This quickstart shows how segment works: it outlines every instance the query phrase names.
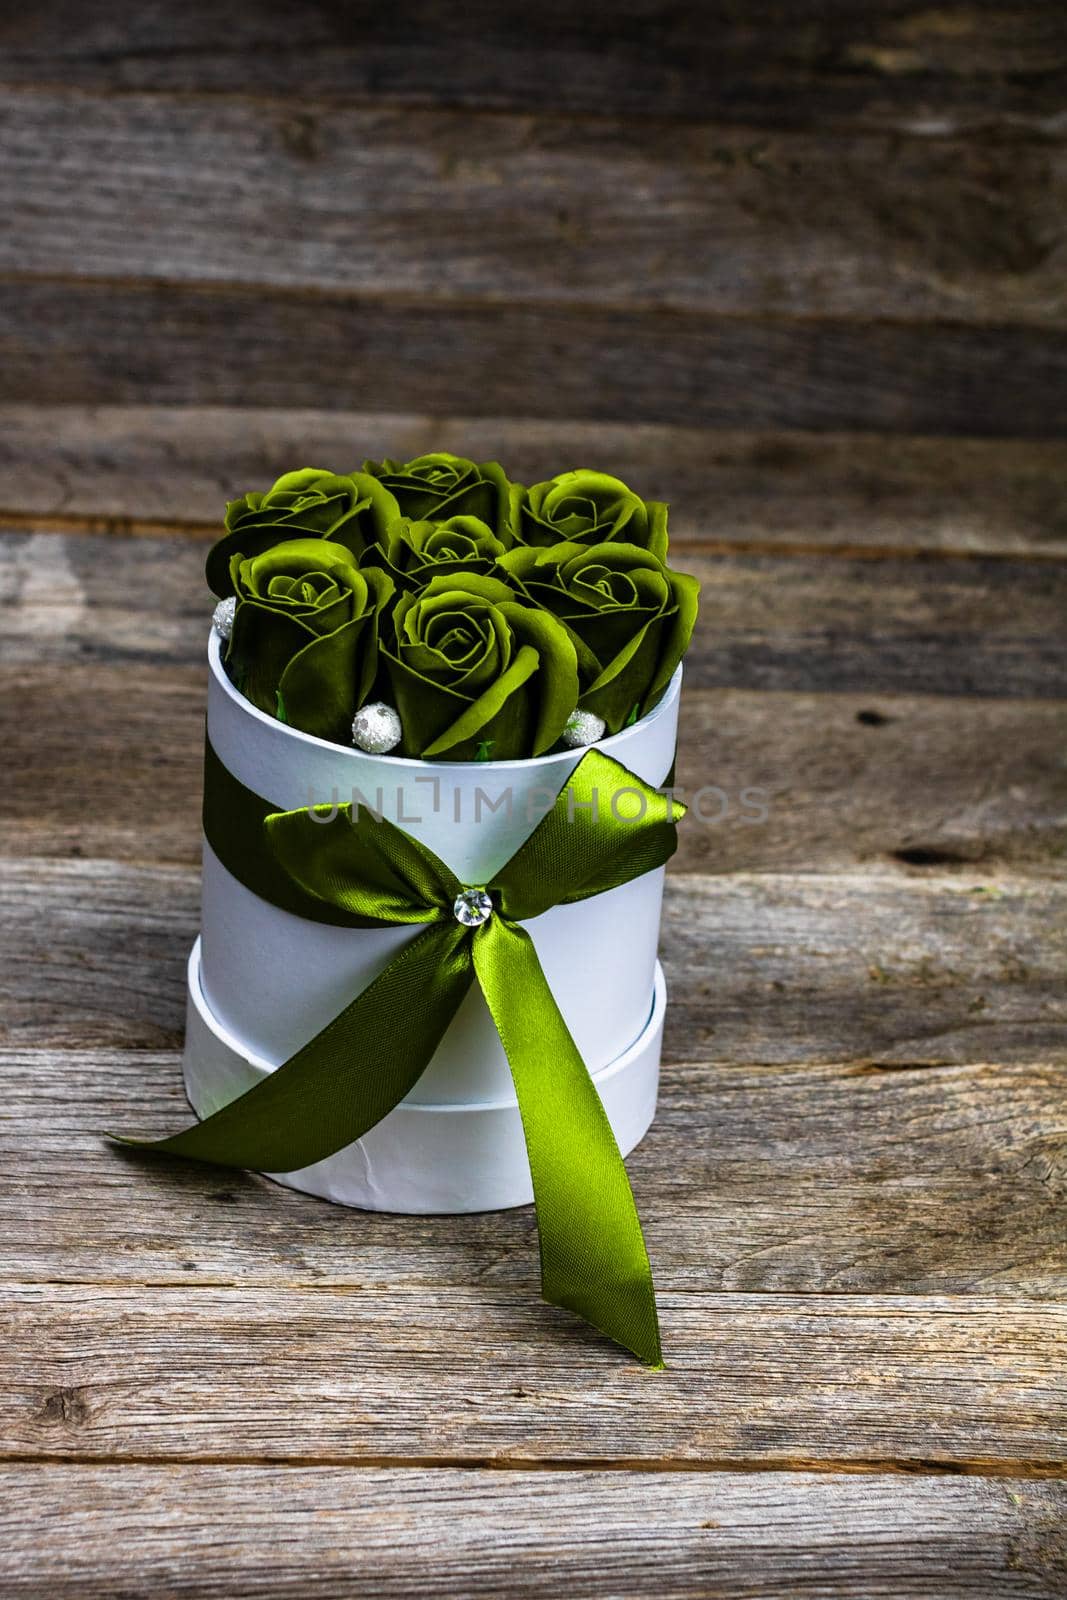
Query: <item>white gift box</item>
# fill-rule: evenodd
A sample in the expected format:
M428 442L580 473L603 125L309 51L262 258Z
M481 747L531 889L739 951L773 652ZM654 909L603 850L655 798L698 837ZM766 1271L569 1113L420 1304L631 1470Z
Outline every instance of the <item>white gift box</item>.
M209 1115L277 1067L333 1019L420 930L417 926L347 929L308 921L267 903L235 879L204 842L201 936L191 953L184 1072L189 1099L199 1116ZM359 799L432 849L465 884L488 882L533 830L585 752L579 749L522 761L446 763L370 755L301 733L259 711L234 689L222 665L220 641L213 631L209 648L208 738L232 776L281 810ZM406 1213L460 1213L530 1204L533 1195L518 1106L504 1050L475 980L427 1068L409 1095L359 1141L304 1170L270 1175L291 1186L345 1205ZM662 868L604 894L550 910L525 924L563 1016L593 1078L624 1156L644 1137L655 1111L665 1000L663 975L656 960L663 881ZM645 719L596 745L646 782L662 785L674 758L681 668L660 703Z

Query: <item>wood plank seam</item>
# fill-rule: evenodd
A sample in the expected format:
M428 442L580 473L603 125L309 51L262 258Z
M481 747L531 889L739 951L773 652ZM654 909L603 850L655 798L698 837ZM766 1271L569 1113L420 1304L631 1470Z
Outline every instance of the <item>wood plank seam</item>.
M315 304L389 312L410 310L419 313L481 313L506 310L509 314L574 317L595 315L620 319L639 317L643 323L679 327L689 324L705 327L733 326L773 331L794 329L836 331L858 335L879 333L980 335L991 341L1014 334L1037 337L1044 333L1050 344L1067 336L1067 326L1055 321L1032 322L1004 317L978 324L964 318L940 314L917 321L902 314L846 312L833 313L693 307L612 299L611 295L599 295L594 306L580 297L543 298L511 293L503 297L467 292L432 295L422 291L390 288L349 288L343 285L277 284L239 278L188 278L163 274L157 276L2 269L0 286L113 291L154 298L171 291L191 299L208 301L242 296L285 305Z
M55 58L41 64L41 75L34 78L5 77L4 69L18 65L17 56L6 49L0 65L0 88L4 95L104 102L142 101L190 106L232 104L290 116L294 151L307 148L304 117L313 122L318 112L407 112L455 114L484 121L527 121L533 114L540 121L587 126L596 129L619 121L619 108L590 109L587 101L564 104L508 105L452 96L446 80L431 93L389 95L373 89L356 88L334 93L317 87L310 102L302 91L295 106L293 96L281 90L255 91L237 83L217 88L127 83L112 80L105 85L79 84L48 74L56 68ZM833 131L857 138L883 135L898 143L922 147L960 141L1041 148L1063 142L1065 132L1063 111L1053 109L1028 116L992 113L957 125L946 119L904 120L888 123L858 121L851 127L835 127ZM735 122L722 112L710 117L704 109L670 113L650 107L641 110L641 128L670 135L681 130L716 129L757 140L761 137L801 137L812 132L812 124L798 120L777 122L752 116ZM1064 82L1064 68L1056 61L1013 76L1021 86L1059 90ZM124 58L118 54L97 56L90 64L104 65ZM225 55L216 42L211 49L212 56Z
M623 1457L611 1456L548 1457L492 1455L420 1456L373 1454L356 1458L328 1455L229 1454L202 1456L177 1452L164 1455L112 1452L104 1456L65 1450L60 1454L0 1451L0 1464L12 1466L92 1467L105 1470L147 1467L164 1471L190 1467L268 1467L296 1472L310 1468L340 1468L355 1473L373 1470L524 1472L586 1472L657 1475L675 1473L723 1474L808 1473L822 1477L887 1475L914 1478L962 1477L1054 1482L1067 1480L1067 1458L1024 1462L983 1457L907 1458L811 1458L795 1456L756 1458Z

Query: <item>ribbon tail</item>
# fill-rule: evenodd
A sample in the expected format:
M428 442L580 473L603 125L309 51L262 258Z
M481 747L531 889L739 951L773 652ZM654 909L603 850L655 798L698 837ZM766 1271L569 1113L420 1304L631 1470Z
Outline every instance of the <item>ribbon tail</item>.
M507 1054L520 1109L534 1189L541 1251L542 1294L548 1302L574 1311L652 1367L664 1366L651 1268L627 1174L607 1114L551 992L533 944L524 928L495 915L478 930L473 943L474 969Z
M316 1163L357 1140L385 1116L411 1090L429 1062L473 979L469 930L451 921L430 926L400 951L372 983L311 1040L264 1080L215 1113L172 1137L148 1142L112 1135L118 1143L141 1150L221 1165L271 1172L290 1172Z

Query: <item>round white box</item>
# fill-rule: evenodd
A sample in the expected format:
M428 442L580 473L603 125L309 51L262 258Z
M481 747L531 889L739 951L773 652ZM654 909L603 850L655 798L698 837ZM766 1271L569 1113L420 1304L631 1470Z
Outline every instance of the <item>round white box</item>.
M213 1111L282 1063L339 1013L419 930L415 927L352 929L306 921L259 898L229 873L205 841L201 936L191 958L184 1072L189 1099L200 1116ZM238 780L282 810L360 798L435 851L465 883L487 883L527 837L584 753L582 749L516 762L446 763L367 755L301 733L258 711L234 689L222 665L219 640L213 632L209 648L208 736L219 759ZM472 1212L530 1203L532 1189L510 1069L490 1014L475 982L412 1093L357 1144L280 1181L337 1202L373 1209L412 1212ZM526 923L554 996L605 1104L624 1155L642 1138L654 1114L665 997L656 959L663 880L662 868L605 894L551 910ZM681 669L650 716L596 746L649 784L663 784L674 760Z

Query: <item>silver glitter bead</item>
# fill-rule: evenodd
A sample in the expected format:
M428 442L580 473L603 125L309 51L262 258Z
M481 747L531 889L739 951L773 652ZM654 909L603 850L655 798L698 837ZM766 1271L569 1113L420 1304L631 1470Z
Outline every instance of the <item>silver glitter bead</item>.
M364 706L355 715L352 725L352 738L355 745L366 753L383 754L395 748L401 742L402 732L400 717L394 708L383 702L376 702Z
M561 741L564 746L572 749L592 745L602 738L606 729L605 721L591 712L575 710L569 719L561 735Z
M230 596L219 601L214 610L213 617L213 626L221 639L228 640L231 636L237 604L236 597Z
M490 896L482 887L464 888L455 899L453 909L456 920L468 927L477 927L486 922L492 913L493 908Z

